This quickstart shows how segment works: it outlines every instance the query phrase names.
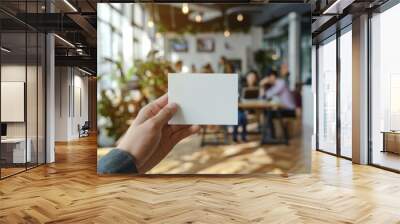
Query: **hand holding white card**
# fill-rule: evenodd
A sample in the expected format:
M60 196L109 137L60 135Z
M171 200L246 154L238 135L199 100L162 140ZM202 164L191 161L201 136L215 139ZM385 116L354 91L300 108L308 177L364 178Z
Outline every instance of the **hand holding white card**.
M238 74L203 74L199 73L193 74L176 73L168 75L168 96L169 102L173 102L179 105L178 111L169 122L169 124L186 124L191 125L195 124L200 125L237 125L238 119Z

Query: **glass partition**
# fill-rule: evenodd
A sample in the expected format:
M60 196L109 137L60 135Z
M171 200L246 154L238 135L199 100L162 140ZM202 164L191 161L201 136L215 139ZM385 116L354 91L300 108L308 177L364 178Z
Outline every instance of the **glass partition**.
M37 166L37 165L45 163L45 70L44 68L46 55L45 50L45 35L37 30L7 14L0 12L0 45L1 49L0 66L1 95L0 100L1 141L0 148L0 178L4 178ZM1 2L0 7L8 7L15 8L17 13L38 13L44 10L42 6L44 1L27 2L23 1L17 3L17 9L13 2Z
M0 108L1 112L2 136L1 143L1 170L2 178L26 170L26 162L31 162L31 156L30 143L27 144L26 107L26 99L27 57L27 50L26 46L27 36L25 32L11 32L7 33L3 32L1 35L1 86L1 104Z

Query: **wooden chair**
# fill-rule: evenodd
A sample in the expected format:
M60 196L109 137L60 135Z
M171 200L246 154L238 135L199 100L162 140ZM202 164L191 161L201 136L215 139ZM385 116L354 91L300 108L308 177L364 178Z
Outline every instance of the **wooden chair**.
M89 121L85 121L85 122L81 127L78 123L78 128L79 138L84 137L90 136L89 135L90 125Z

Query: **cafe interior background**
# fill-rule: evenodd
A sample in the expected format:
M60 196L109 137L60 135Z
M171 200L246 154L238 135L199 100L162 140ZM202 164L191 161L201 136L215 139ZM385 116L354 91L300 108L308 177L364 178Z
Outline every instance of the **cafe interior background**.
M281 174L310 172L310 154L313 125L313 96L311 66L311 12L308 4L225 4L169 3L160 4L146 3L102 3L97 5L98 49L97 57L98 69L98 160L112 149L139 111L145 104L167 92L167 75L172 72L189 73L237 73L240 78L241 95L239 106L247 122L246 127L247 135L243 136L243 126L204 126L198 135L187 138L177 145L162 162L147 173L152 174L241 174L246 173ZM254 91L244 92L245 87L251 82L255 83L254 88L259 88L257 83L274 72L284 81L296 102L295 116L273 118L275 135L269 142L264 139L270 132L265 112L274 108L263 105L271 103L260 99ZM255 77L254 81L248 81L250 76Z

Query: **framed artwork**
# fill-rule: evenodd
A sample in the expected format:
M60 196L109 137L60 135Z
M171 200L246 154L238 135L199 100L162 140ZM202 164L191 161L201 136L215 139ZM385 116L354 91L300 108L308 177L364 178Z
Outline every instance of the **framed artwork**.
M215 48L215 42L213 38L198 38L197 41L197 51L200 52L214 52Z
M173 38L171 39L170 40L170 46L172 51L177 52L188 52L188 43L186 39L182 38Z

